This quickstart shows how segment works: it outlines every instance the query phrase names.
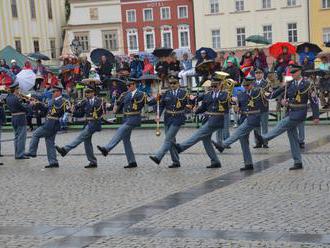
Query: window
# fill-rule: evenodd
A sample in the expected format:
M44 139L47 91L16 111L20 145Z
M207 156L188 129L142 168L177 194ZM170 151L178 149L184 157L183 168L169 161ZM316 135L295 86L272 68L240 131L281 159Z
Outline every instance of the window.
M47 7L48 15L48 19L51 19L49 20L53 19L52 6L52 0L47 0Z
M115 51L118 50L118 34L117 30L107 30L102 32L103 36L103 47L111 51Z
M22 53L22 51L21 40L19 39L15 39L15 47L17 52Z
M90 19L93 20L98 20L98 8L91 8L89 9L90 15Z
M11 8L12 16L13 18L17 18L18 17L17 2L16 0L11 0Z
M323 31L323 41L326 43L330 42L330 27L328 28L324 28Z
M35 53L40 52L39 41L38 39L34 39L33 41L34 51Z
M209 0L210 8L210 13L219 13L219 0Z
M322 0L322 8L330 8L330 0Z
M235 7L236 11L244 11L244 0L236 0L235 3Z
M178 17L179 19L188 18L188 6L178 6Z
M190 38L189 25L181 25L178 27L179 41L179 47L182 48L190 48Z
M296 4L296 0L287 0L287 6L291 7L292 6L296 6L297 2Z
M237 46L239 47L246 46L245 35L245 28L243 27L241 28L237 28Z
M271 43L272 43L272 25L264 25L263 28L263 35L265 39Z
M56 40L54 39L50 39L50 48L51 58L54 59L56 58Z
M134 10L127 10L126 12L126 16L127 22L136 22L136 11Z
M30 0L30 7L31 17L32 19L36 19L36 13L35 4L35 0Z
M291 42L298 42L298 38L297 25L296 23L289 23L288 26L288 41Z
M219 28L218 30L213 30L211 31L212 41L212 48L215 49L219 49L221 46L220 32Z
M143 12L143 17L144 21L153 21L153 9L144 9Z
M271 0L262 0L262 7L263 9L267 9L271 8Z
M146 27L145 29L144 27L144 44L145 50L153 50L155 47L155 35L154 28L150 27Z
M80 33L74 33L74 37L78 42L79 40L79 43L81 47L81 52L89 52L89 33L87 32L82 32Z
M127 34L128 50L131 51L138 51L138 34L136 29L131 29L133 30L129 30L128 29Z
M172 48L172 28L169 26L165 26L161 28L162 45L162 47L168 48Z
M161 14L161 19L163 20L167 20L171 18L170 11L170 7L162 7L160 8Z

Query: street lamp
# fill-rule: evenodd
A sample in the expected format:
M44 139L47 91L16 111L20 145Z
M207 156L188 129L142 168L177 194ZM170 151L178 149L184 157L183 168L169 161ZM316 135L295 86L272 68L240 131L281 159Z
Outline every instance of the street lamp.
M74 38L71 43L70 46L71 49L75 56L76 55L77 57L81 54L82 50L82 46L79 40L75 38Z

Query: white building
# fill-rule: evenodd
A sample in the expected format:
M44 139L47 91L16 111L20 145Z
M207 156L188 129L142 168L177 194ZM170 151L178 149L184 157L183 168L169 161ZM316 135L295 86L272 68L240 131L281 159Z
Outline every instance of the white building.
M121 13L120 0L70 0L71 12L67 26L64 27L65 33L65 40L62 54L70 53L70 45L74 39L79 40L82 50L82 52L88 55L94 48L105 48L116 54L122 54L124 50L123 45L121 18Z
M217 50L243 48L247 46L255 46L254 43L245 42L245 38L251 35L261 35L267 38L270 42L283 41L287 41L295 43L309 41L308 18L308 0L194 0L196 44L197 48L204 46L211 47Z

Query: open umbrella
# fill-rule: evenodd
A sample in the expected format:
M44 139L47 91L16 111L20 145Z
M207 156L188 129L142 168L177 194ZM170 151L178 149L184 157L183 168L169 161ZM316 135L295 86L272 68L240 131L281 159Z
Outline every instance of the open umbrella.
M151 53L155 56L159 58L161 57L165 57L170 56L173 51L173 49L171 48L157 48Z
M36 78L36 74L30 69L22 69L16 76L16 82L20 83L19 84L20 89L24 92L28 92L30 90L34 87Z
M139 81L146 80L160 80L160 79L157 75L151 74L145 74L138 78Z
M248 37L244 40L248 42L252 42L258 44L264 44L266 45L271 44L266 38L260 35L253 35Z
M281 54L283 53L283 49L285 46L288 50L288 53L291 54L296 54L296 47L290 43L288 42L278 42L276 43L275 43L269 47L269 51L270 55L276 58Z
M104 56L105 56L110 63L114 63L115 61L115 56L109 51L105 49L101 48L96 48L98 49L94 49L91 53L90 56L93 63L98 66L101 60L101 57Z
M176 55L178 60L183 60L183 54L185 54L185 52L188 56L188 59L192 59L193 56L190 49L188 48L178 48L173 51L177 54Z
M323 50L317 45L312 43L306 42L297 46L297 53L303 53L306 46L307 47L308 47L310 52L314 53L315 55L321 52Z
M139 55L140 59L144 60L146 58L148 59L150 63L155 64L157 63L158 59L156 56L151 53L147 52L140 52L136 54Z
M196 59L198 59L202 58L201 55L201 51L205 51L208 57L208 59L215 59L217 56L217 54L212 48L202 47L196 51Z
M36 53L29 53L27 56L31 58L33 58L37 60L49 60L51 59L47 56L38 52L34 52Z

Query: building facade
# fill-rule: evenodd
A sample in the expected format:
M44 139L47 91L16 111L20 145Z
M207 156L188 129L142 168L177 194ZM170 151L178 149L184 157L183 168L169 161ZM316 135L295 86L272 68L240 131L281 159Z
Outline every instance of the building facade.
M311 42L318 44L320 46L322 50L330 52L330 47L325 47L325 45L323 44L330 42L330 0L311 0L310 3L310 36Z
M250 46L255 46L255 44L246 42L244 39L251 35L261 35L268 39L270 42L287 41L294 43L309 41L308 14L308 0L220 0L194 0L196 43L197 47L205 46L214 48L215 50L230 49L244 49Z
M159 47L183 48L187 48L194 52L195 48L194 18L193 7L193 0L145 0L141 1L137 0L121 0L122 22L123 27L124 49L128 54L140 51L146 51L150 52Z
M68 24L64 27L65 33L65 39L62 54L70 53L72 41L75 40L79 41L81 52L87 55L95 48L104 48L109 50L115 54L123 54L124 52L121 21L121 11L120 0L70 0L71 12Z
M50 58L55 59L59 56L63 41L62 36L62 27L65 23L65 0L0 0L0 25L1 29L0 42L0 49L4 48L5 46L10 45L23 54L27 54L33 52L39 52L48 55Z

